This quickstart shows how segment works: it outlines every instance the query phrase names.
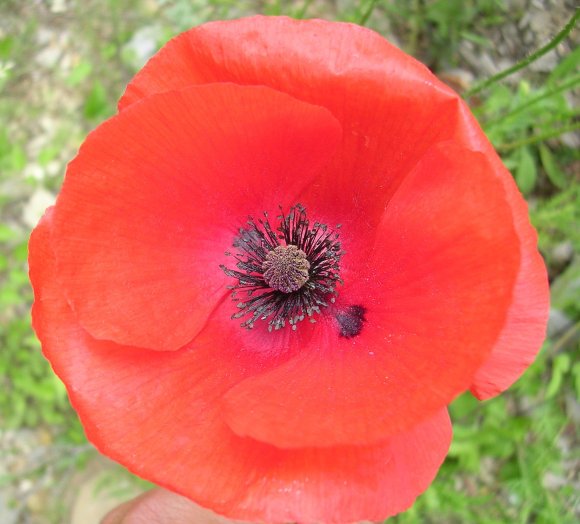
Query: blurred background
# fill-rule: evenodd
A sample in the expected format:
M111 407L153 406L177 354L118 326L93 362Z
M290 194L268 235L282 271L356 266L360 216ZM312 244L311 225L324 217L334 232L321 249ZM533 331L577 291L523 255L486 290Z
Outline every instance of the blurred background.
M529 202L531 217L539 232L539 245L548 265L553 295L548 337L535 363L508 393L480 405L468 393L453 402L454 439L449 456L432 486L409 511L391 520L396 523L570 523L580 521L580 403L580 156L579 152L580 36L576 28L544 56L504 79L477 92L478 82L514 65L549 42L573 16L575 2L562 0L290 0L0 0L0 524L96 524L105 511L148 486L98 455L87 442L62 385L52 373L31 330L29 313L32 297L28 282L26 261L28 235L46 207L53 203L67 164L88 132L115 112L116 103L129 79L162 44L179 32L208 20L231 18L257 13L343 20L369 26L428 65L442 80L463 93Z

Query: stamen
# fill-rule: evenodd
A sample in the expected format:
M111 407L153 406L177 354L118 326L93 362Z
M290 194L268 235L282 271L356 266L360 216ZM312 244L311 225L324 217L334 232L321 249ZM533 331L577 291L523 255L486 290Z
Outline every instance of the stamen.
M239 281L228 288L232 290L232 298L237 301L238 312L231 316L235 319L250 316L240 325L251 330L258 320L267 320L269 331L283 328L287 323L296 329L296 324L306 318L315 323L313 316L335 299L337 283L342 283L339 274L339 261L343 254L337 233L330 231L326 225L315 222L311 226L303 206L298 204L291 208L287 216L282 213L278 216L280 226L274 231L269 221L267 212L257 223L250 217L245 228L240 228L239 233L233 244L239 253L225 253L236 258L236 270L220 265L225 274Z

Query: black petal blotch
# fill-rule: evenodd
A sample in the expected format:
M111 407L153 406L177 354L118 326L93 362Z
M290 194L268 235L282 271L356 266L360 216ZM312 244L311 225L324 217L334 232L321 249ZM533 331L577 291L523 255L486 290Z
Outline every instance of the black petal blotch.
M352 338L360 334L363 328L363 324L366 320L365 316L366 308L361 305L352 305L337 313L335 317L340 325L340 336L347 338Z

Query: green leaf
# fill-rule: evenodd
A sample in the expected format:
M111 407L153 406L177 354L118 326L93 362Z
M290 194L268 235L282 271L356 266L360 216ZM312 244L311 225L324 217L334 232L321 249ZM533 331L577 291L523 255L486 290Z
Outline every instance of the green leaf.
M574 387L576 391L576 395L580 398L580 362L576 362L572 368L572 374L574 382Z
M564 375L570 370L570 356L566 352L555 357L553 364L552 376L547 388L545 397L548 399L554 397L560 389Z
M553 184L555 186L560 189L564 189L568 184L567 178L564 172L560 169L549 148L544 144L540 144L539 148L541 163L548 177Z
M555 82L565 77L568 73L577 71L580 64L580 47L577 47L566 56L562 60L554 69L550 74L548 78L548 82Z
M476 410L479 406L479 402L471 394L467 393L457 398L450 406L450 411L455 421L456 420L465 417Z
M516 181L521 191L525 194L529 194L535 187L537 176L537 170L535 161L528 147L523 147L520 149L519 162L515 174Z
M11 150L8 161L10 168L14 171L19 171L23 170L26 165L27 160L25 152L21 146L14 145Z
M87 119L96 119L108 117L113 111L109 104L105 87L100 83L96 83L93 87L86 100L84 106L84 114Z
M82 61L72 69L67 79L67 83L72 87L77 86L83 82L92 72L92 64L86 61Z
M3 224L0 224L0 243L6 243L18 237L18 233L8 226Z
M578 296L580 296L580 257L576 257L570 265L553 282L551 288L551 306L566 312L575 312L580 305L578 303Z
M9 36L0 39L0 59L7 60L10 56L14 46L14 38Z

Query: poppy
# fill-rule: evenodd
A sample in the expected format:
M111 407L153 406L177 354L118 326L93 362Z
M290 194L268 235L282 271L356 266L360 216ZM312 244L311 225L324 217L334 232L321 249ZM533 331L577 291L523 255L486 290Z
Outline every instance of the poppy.
M421 65L370 30L349 24L262 17L204 24L171 40L132 80L119 103L119 112L90 134L68 167L61 194L30 237L30 272L35 294L33 322L44 352L65 384L90 440L104 453L139 475L233 519L273 522L344 522L380 520L408 508L433 479L449 448L451 428L446 406L468 388L480 399L490 398L510 386L532 361L544 337L548 304L547 278L525 203L511 178L462 100Z

